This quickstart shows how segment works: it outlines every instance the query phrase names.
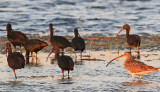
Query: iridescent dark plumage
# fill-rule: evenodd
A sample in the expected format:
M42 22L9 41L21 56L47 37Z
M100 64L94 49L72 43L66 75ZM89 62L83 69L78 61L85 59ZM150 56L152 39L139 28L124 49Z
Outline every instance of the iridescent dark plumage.
M25 35L25 34L19 31L13 31L11 25L12 24L7 24L6 31L7 29L7 37L8 39L14 47L14 51L16 48L16 46L20 46L21 47L22 45L23 47L26 42L27 40L28 42L28 39Z
M65 38L61 36L57 36L53 35L54 31L53 33L53 27L52 26L54 25L50 24L49 23L50 35L50 42L53 47L53 49L48 56L47 59L48 61L48 58L52 52L59 53L59 49L62 49L62 54L64 49L64 48L71 47L71 43ZM57 56L56 58L58 58Z
M117 37L119 33L125 29L126 29L126 34L127 42L129 46L129 47L131 53L131 48L134 47L138 47L138 52L139 54L139 49L141 42L141 40L139 36L137 35L132 35L128 34L130 33L130 26L127 24L125 24L122 29L118 32L115 38Z
M15 71L15 69L19 69L24 68L25 64L25 60L23 55L18 52L14 52L12 53L11 45L8 41L6 44L6 52L8 52L8 56L7 59L9 67L12 68L13 71L16 79L17 79Z
M26 50L27 55L26 53L26 62L29 63L29 52L31 52L32 58L32 63L33 61L33 57L34 59L33 54L34 51L36 54L36 63L37 61L37 52L44 48L45 46L49 46L48 45L46 42L36 39L30 39L32 40L28 40L25 44L24 46Z
M81 38L78 32L78 29L74 29L74 31L75 37L73 38L71 43L72 47L73 49L74 47L75 53L76 56L76 51L79 50L81 51L81 60L82 58L82 53L85 48L85 42L83 38Z
M62 78L64 78L64 70L68 71L68 79L69 77L69 71L74 69L74 63L71 57L69 56L67 56L63 55L59 57L58 60L58 65L62 70L62 74L63 74Z

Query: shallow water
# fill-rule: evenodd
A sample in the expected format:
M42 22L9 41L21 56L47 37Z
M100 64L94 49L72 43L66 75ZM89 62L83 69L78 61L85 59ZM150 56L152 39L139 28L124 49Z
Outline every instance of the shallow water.
M14 30L22 31L27 34L27 33L44 35L48 35L49 31L48 24L53 23L56 34L61 35L66 35L66 33L73 36L73 29L79 26L78 20L80 16L85 21L81 28L80 34L83 35L98 33L111 36L113 36L109 34L116 34L121 28L126 23L130 24L132 29L131 33L139 34L139 33L143 34L147 33L151 34L155 34L159 33L160 27L160 14L159 16L160 9L160 5L159 0L37 0L0 0L0 36L6 36L6 24L11 23ZM20 70L16 70L17 75L18 79L15 80L14 77L13 71L8 67L5 55L0 54L0 91L53 91L57 92L66 91L66 92L71 91L89 92L98 91L160 91L160 83L159 79L160 73L157 72L142 76L142 81L140 81L137 75L135 79L137 81L132 83L132 78L130 74L124 69L123 64L123 59L119 59L119 61L113 61L106 69L107 62L117 56L119 55L114 51L110 55L108 50L106 51L92 51L91 54L93 60L87 61L88 57L82 57L87 59L85 60L76 62L74 71L71 71L70 74L71 79L67 79L67 72L65 72L66 77L63 80L61 77L61 71L56 62L52 63L46 62L46 58L49 53L41 53L38 55L39 59L38 64L33 63L25 66L25 68ZM145 63L156 67L160 67L159 49L156 51L157 46L154 51L153 48L148 50L142 49L141 54L139 60ZM100 59L100 61L92 61L95 59ZM83 53L88 56L88 51ZM124 54L121 51L120 54ZM72 55L72 56L74 60L74 55ZM124 34L125 32L120 33Z
M66 35L66 33L69 35L73 35L73 30L74 28L79 26L79 22L78 20L82 15L81 19L85 21L81 28L80 34L83 35L91 34L96 33L102 33L105 35L116 34L124 24L129 23L133 31L131 33L139 34L140 33L144 34L146 33L151 34L155 34L159 33L160 27L160 14L159 16L160 9L160 5L159 0L37 0L1 0L0 3L0 36L6 36L6 25L7 23L11 23L14 30L23 31L21 32L28 33L44 35L48 35L49 33L48 23L53 23L56 34L61 35ZM124 32L120 34L124 34L126 32Z
M63 80L60 68L58 67L57 62L55 62L51 64L50 61L46 62L46 58L48 54L49 53L42 53L38 54L38 64L33 63L29 65L26 65L24 69L19 70L15 70L18 78L15 81L13 71L8 67L5 55L1 54L0 61L0 75L1 73L0 80L0 90L3 91L36 91L50 91L59 92L63 91L67 92L72 91L84 92L103 91L155 91L159 91L160 89L160 77L159 79L160 73L156 72L145 75L142 76L142 80L140 82L138 76L135 77L136 82L132 82L132 78L130 74L127 72L123 66L123 61L124 59L122 58L116 61L113 61L106 69L106 65L108 61L118 56L118 55L115 50L110 54L109 55L109 51L91 51L91 59L95 58L98 59L102 59L104 60L96 61L85 61L87 60L81 61L77 60L75 64L75 68L74 70L70 72L70 79L67 78L67 72L65 72L65 77ZM160 67L159 56L159 52L155 51L154 52L142 51L140 57L138 60L142 61L147 64L156 67ZM83 53L84 56L89 54L88 50L87 52ZM133 55L136 56L136 52L133 52ZM125 52L120 52L120 55L124 53ZM72 55L73 60L74 59L74 55ZM80 54L78 52L78 58ZM85 59L89 57L83 57ZM54 54L50 55L53 56Z

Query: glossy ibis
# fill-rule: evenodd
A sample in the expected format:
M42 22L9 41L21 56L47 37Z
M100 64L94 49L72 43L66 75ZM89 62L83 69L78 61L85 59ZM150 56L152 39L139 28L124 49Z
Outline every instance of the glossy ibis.
M9 67L12 68L13 71L16 79L17 79L16 72L15 74L15 69L19 69L24 68L25 64L25 60L23 55L22 54L18 52L14 52L12 53L11 45L8 41L6 44L6 52L8 52L7 60L8 62Z
M20 46L21 49L21 46L25 46L24 45L28 40L28 39L25 35L25 34L19 31L13 31L12 26L11 28L11 24L7 24L6 28L7 32L7 37L10 42L14 47L14 52L16 50L16 46Z
M130 35L130 30L131 32L130 27L128 24L125 24L122 29L118 32L115 38L117 38L118 34L125 29L126 29L126 34L127 42L129 46L129 47L131 53L131 48L134 47L138 47L138 52L139 54L139 49L141 41L140 37L137 35L132 35L134 34Z
M69 78L69 74L70 70L73 70L74 68L74 63L71 57L69 56L63 55L59 57L58 60L58 66L61 68L62 72L62 78L64 78L64 70L68 71L68 80Z
M57 36L53 35L54 31L53 32L53 27L51 26L53 26L50 22L49 26L50 32L50 42L53 47L52 51L50 52L47 58L48 61L48 58L52 52L59 53L59 49L62 49L62 54L65 54L63 52L64 48L69 47L71 47L71 42L70 42L65 38L61 36ZM55 58L57 58L56 55Z
M74 31L75 37L73 38L71 43L72 47L73 49L74 47L75 53L75 58L76 56L76 51L79 50L81 51L81 61L82 59L82 53L85 48L85 42L83 38L81 38L78 32L78 29L75 28Z
M29 62L29 55L30 51L31 52L32 58L32 63L34 58L33 52L35 52L36 54L36 62L37 64L37 52L44 48L45 47L49 45L45 42L37 39L30 39L32 40L28 40L25 44L24 46L26 50L26 51L27 54L28 53L27 55L26 53L26 61L27 65Z
M123 64L126 70L132 75L133 80L134 82L134 77L137 75L139 75L140 81L141 79L141 75L147 74L153 72L158 72L158 69L160 68L157 68L147 65L142 62L138 61L132 59L131 53L127 52L125 52L124 55L122 55L110 61L106 66L106 67L113 61L119 58L124 57L125 57L125 59L124 64Z

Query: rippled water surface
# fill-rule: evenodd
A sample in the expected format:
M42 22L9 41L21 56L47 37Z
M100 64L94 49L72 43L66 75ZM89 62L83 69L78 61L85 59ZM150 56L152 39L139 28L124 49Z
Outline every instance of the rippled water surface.
M81 21L86 21L82 24L80 34L83 35L98 33L111 36L119 31L124 24L128 23L131 27L131 33L140 34L159 34L160 30L160 0L0 0L0 37L6 36L6 24L11 23L14 30L22 31L27 34L32 34L49 35L49 29L48 24L52 22L57 35L73 35L73 29L79 26L79 19L81 16ZM62 79L61 75L61 70L56 63L58 62L50 63L50 61L46 62L46 58L49 53L45 52L46 53L41 52L38 56L38 64L33 63L25 66L25 68L20 70L16 70L17 75L18 79L15 80L13 72L8 66L7 61L5 55L0 54L0 91L24 91L28 92L33 91L48 91L57 92L66 91L64 92L74 91L78 92L117 91L158 91L160 90L160 73L157 72L142 76L142 81L138 81L140 77L136 76L135 81L136 82L132 82L132 76L127 72L123 66L123 59L119 59L119 61L115 61L106 68L106 65L108 61L117 56L118 56L116 52L112 52L112 54L109 54L109 51L92 51L91 54L93 60L86 60L75 62L75 70L70 72L70 79L67 79L67 72L65 72L66 77ZM141 49L140 61L155 67L160 67L160 52L157 50L151 50L149 51ZM88 49L83 54L88 56ZM93 62L94 58L101 60L99 61L94 61ZM120 55L124 53L120 51ZM51 55L52 58L55 55ZM72 55L72 56L74 60L74 55ZM122 35L125 31L121 33Z
M131 25L132 29L132 33L144 33L155 34L159 33L160 29L160 5L159 0L1 0L0 3L0 36L6 36L6 27L5 27L7 23L11 23L14 30L17 30L22 31L25 33L34 33L44 35L48 35L49 33L48 23L53 23L56 31L56 34L61 35L69 34L73 35L73 30L74 28L79 26L79 24L78 20L82 15L81 19L85 21L83 25L81 27L82 29L81 34L83 35L95 33L102 33L106 35L113 34L114 34L118 31L119 31L122 26L127 23Z

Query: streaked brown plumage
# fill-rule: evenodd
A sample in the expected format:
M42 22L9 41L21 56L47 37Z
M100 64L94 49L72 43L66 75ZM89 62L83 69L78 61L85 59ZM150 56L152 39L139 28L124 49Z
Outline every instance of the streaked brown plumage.
M16 79L17 79L16 72L15 74L15 69L19 69L24 68L25 64L25 60L23 55L22 54L18 52L14 52L12 53L11 45L8 41L6 44L6 53L7 54L8 52L8 56L6 55L7 57L8 64L10 68L12 68L13 71Z
M37 52L44 48L45 47L49 45L45 42L38 39L30 39L32 40L28 40L25 44L24 46L26 50L26 62L28 65L29 61L29 52L31 52L32 58L32 63L33 61L33 57L34 59L33 52L35 52L36 54L36 62L37 64Z
M50 22L49 26L50 32L50 42L53 47L52 51L50 53L47 58L48 61L48 58L52 52L59 53L59 49L62 49L62 55L63 53L64 48L71 47L71 42L70 42L65 38L61 36L57 36L53 35L54 31L53 33L53 27L51 26L53 26ZM59 57L54 56L57 58Z
M19 47L23 46L24 46L24 45L28 40L28 39L25 35L25 34L19 31L13 31L11 25L12 24L7 24L6 28L7 32L7 37L10 42L14 47L14 50L16 50L16 46L21 46Z
M138 52L139 54L139 49L141 42L141 40L139 36L137 35L131 34L133 35L128 34L130 33L130 26L127 24L125 24L122 29L118 32L115 38L117 38L118 34L125 29L126 29L126 34L127 42L129 46L130 51L131 53L131 48L134 47L138 47Z
M129 52L125 52L125 54L118 57L110 61L106 66L106 67L113 61L121 57L125 57L125 59L124 64L123 64L126 70L132 75L133 80L134 82L134 77L137 75L139 75L141 81L141 75L147 74L153 72L158 72L158 69L160 68L156 68L152 66L147 65L144 63L139 61L133 60L131 54Z

